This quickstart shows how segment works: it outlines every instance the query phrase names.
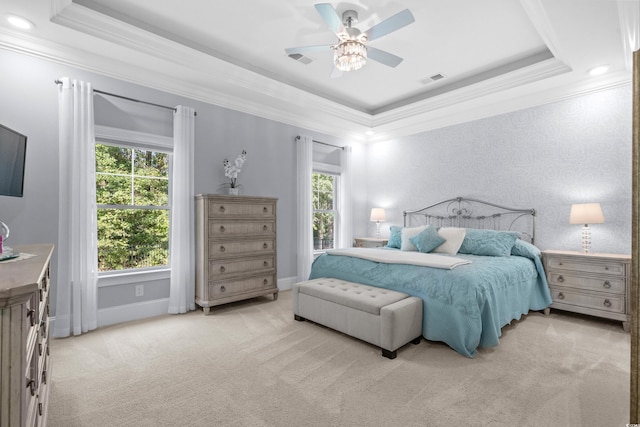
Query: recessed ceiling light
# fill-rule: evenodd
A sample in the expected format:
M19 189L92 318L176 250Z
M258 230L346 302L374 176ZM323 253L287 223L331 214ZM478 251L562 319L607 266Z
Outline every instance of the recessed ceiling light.
M588 71L591 76L596 76L601 75L607 72L609 68L607 65L603 65L603 66L594 67Z
M22 29L28 30L33 28L34 24L30 21L24 18L14 15L8 15L6 19L12 25L17 28Z

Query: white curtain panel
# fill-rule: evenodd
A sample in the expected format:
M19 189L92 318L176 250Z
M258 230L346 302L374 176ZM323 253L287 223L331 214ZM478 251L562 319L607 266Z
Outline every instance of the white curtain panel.
M73 80L63 77L59 86L59 219L57 252L58 258L58 270L56 294L56 312L53 336L62 337L84 333L97 327L97 281L98 277L97 252L97 216L95 182L95 145L93 95L93 90L90 83Z
M297 269L298 281L306 281L309 277L313 259L312 202L312 180L313 146L312 137L306 136L302 136L296 141L297 161L297 196L298 205L297 228Z
M170 282L169 313L174 314L185 313L190 310L195 310L195 238L194 223L195 219L194 198L194 167L195 109L178 105L174 118L174 137L171 203L170 260L171 269Z
M345 248L353 246L352 215L352 148L346 145L341 151L341 170L339 202L340 216L338 234L338 248Z

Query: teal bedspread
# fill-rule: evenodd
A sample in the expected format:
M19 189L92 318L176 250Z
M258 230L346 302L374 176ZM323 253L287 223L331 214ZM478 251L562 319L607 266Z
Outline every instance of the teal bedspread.
M472 260L470 264L459 266L452 270L447 270L420 266L382 263L352 257L323 254L313 262L310 278L330 277L399 291L421 298L423 302L423 336L428 340L444 342L460 354L472 358L477 354L477 348L497 346L502 327L532 310L541 310L549 306L552 302L541 261L538 256L529 258L522 256L495 257L457 254L456 257Z

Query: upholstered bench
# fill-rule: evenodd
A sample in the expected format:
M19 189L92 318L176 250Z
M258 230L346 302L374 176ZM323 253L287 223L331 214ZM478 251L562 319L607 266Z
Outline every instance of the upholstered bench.
M292 297L294 318L299 321L310 320L380 347L384 356L393 360L396 356L396 350L409 342L419 345L422 332L422 300L400 292L331 278L320 278L292 285Z

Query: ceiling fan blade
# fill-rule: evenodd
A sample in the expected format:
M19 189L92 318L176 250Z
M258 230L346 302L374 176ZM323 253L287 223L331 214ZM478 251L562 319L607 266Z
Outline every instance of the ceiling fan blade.
M335 9L331 4L327 3L321 3L319 4L315 4L316 9L328 26L336 34L344 32L344 27L342 22Z
M298 54L298 53L302 54L307 52L327 50L328 52L331 48L332 47L329 45L317 45L315 46L308 46L300 47L286 48L285 50L287 54L287 55Z
M415 22L415 18L409 10L410 9L406 9L377 24L372 27L364 33L369 41L374 40L397 30Z
M390 67L395 67L399 65L404 59L385 51L368 46L367 49L367 54L368 58L381 63Z
M339 70L335 65L330 76L332 78L338 78L342 76L343 75L343 71Z

